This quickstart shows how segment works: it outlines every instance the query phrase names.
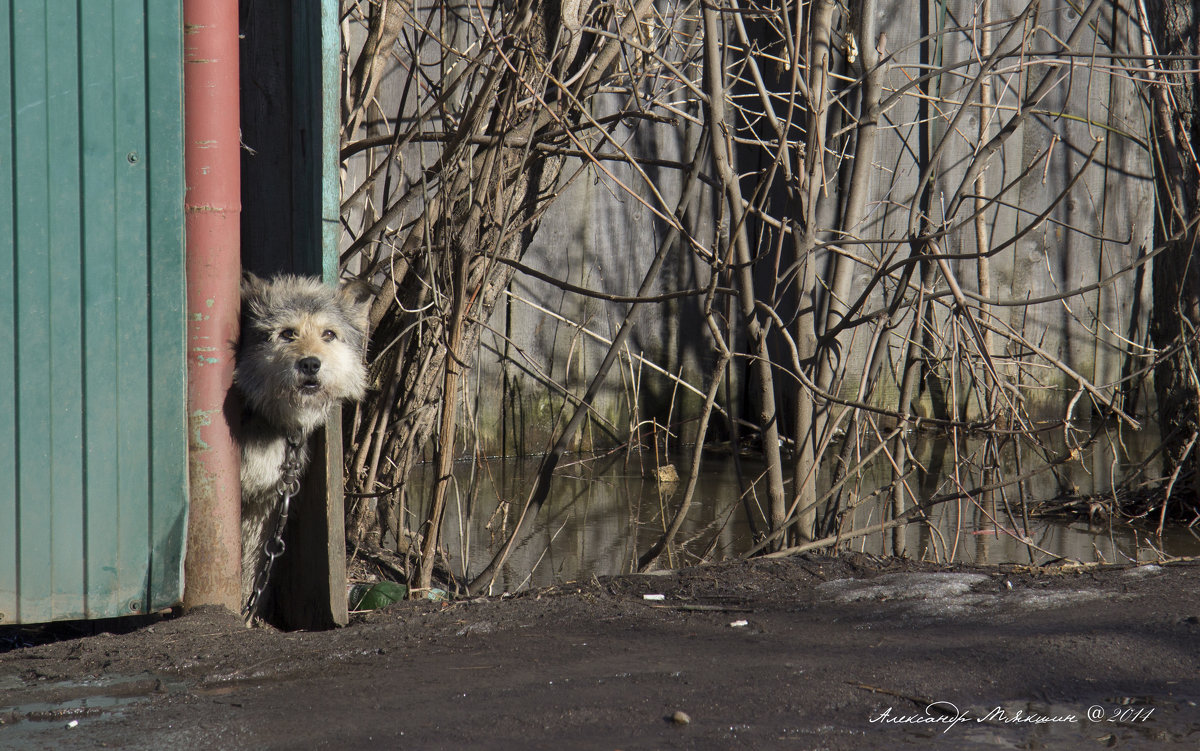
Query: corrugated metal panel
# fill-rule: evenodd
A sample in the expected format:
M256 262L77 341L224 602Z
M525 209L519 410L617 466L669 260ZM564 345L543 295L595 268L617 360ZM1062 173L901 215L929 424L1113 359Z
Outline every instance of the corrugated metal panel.
M9 1L0 3L0 473L0 623L119 616L169 606L179 600L186 514L186 436L185 432L181 23L178 3Z

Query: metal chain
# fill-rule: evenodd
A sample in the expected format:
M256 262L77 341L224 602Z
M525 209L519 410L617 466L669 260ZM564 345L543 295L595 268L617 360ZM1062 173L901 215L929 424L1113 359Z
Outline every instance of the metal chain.
M258 571L255 582L255 586L245 606L244 612L247 619L255 617L270 576L276 558L282 556L286 549L283 534L286 526L291 500L299 492L302 467L299 450L302 444L302 438L298 435L291 435L286 440L284 459L281 465L281 474L275 488L281 500L281 507L274 535L268 538L263 545L263 550L267 558L265 565Z

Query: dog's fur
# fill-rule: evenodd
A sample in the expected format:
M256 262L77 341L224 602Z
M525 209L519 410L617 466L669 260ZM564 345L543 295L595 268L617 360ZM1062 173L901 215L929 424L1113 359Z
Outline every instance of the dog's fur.
M371 291L366 285L351 281L336 289L311 278L283 274L266 281L246 271L241 284L242 312L241 334L237 352L234 383L243 400L243 412L235 434L241 450L242 529L242 603L246 603L266 557L262 545L274 531L280 505L277 485L281 477L287 439L292 435L300 439L299 458L302 473L308 464L307 439L315 429L325 424L334 406L344 400L360 400L366 387L366 372L363 358Z

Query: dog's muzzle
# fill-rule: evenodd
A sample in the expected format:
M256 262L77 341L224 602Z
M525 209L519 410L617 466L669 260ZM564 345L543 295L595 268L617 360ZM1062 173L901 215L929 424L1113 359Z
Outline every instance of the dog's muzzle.
M320 390L321 386L318 376L321 366L321 361L317 358L312 356L300 359L295 366L301 377L300 384L298 388L302 393L314 393Z

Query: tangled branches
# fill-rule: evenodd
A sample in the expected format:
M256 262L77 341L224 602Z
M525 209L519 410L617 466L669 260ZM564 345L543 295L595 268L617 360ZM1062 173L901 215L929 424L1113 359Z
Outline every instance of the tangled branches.
M507 441L540 419L549 438L537 479L493 561L467 574L471 591L486 589L525 525L545 502L558 457L581 444L582 425L597 425L610 445L638 439L642 424L690 425L695 440L687 486L662 537L636 564L646 568L670 544L691 502L707 437L757 446L764 458L762 532L755 549L781 551L850 533L863 500L887 492L892 529L922 516L931 499L913 492L912 427L931 427L952 438L951 495L995 508L1020 497L1027 476L1079 457L1093 416L1117 428L1140 428L1145 378L1160 354L1147 338L1147 267L1154 254L1154 145L1146 128L1151 88L1138 7L1093 1L1080 10L1064 4L979 2L964 18L935 3L906 14L878 3L645 0L626 2L530 0L503 2L345 2L343 265L383 286L372 315L374 396L349 417L347 469L353 543L393 539L413 563L418 587L431 582L454 459L463 454L508 454ZM429 445L436 470L431 500L410 504L404 482ZM629 377L645 363L659 368L675 403ZM1015 453L1041 461L1004 477L1000 456ZM882 487L864 487L869 468L883 466L889 476ZM671 334L659 341L637 338L649 321ZM579 335L603 342L601 355L585 355ZM967 434L984 437L982 450L958 448ZM1049 429L1065 438L1057 449L1044 440ZM500 357L470 369L484 350Z

